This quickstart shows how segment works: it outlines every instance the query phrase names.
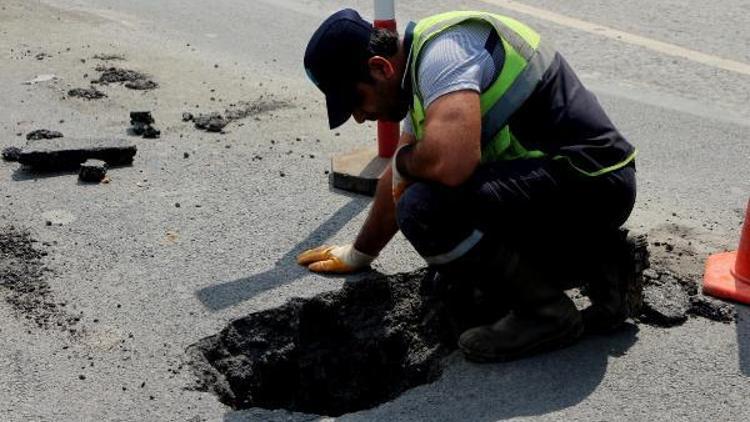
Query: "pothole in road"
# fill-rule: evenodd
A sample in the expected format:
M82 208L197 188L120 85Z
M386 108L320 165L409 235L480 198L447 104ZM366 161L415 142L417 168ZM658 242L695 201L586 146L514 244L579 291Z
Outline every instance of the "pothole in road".
M342 290L324 294L308 299L294 299L281 307L253 314L234 321L217 335L203 339L188 349L199 369L202 390L214 391L222 402L236 409L255 407L282 408L302 412L335 416L371 407L394 398L409 388L435 380L441 373L440 361L450 350L441 339L445 328L436 306L419 294L419 280L425 276L425 271L415 273L369 279L346 285Z

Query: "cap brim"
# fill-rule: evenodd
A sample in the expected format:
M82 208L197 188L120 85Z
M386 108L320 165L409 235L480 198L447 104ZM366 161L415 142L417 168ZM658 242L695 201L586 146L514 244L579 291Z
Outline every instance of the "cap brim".
M334 129L344 124L352 115L352 107L348 101L343 100L343 97L338 95L330 95L326 97L326 102L329 124L330 129Z

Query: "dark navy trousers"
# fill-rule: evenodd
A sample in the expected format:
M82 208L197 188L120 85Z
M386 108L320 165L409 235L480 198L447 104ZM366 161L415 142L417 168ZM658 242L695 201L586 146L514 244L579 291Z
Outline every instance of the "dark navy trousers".
M620 227L629 216L633 208L636 194L635 165L632 164L604 175L594 177L582 175L574 170L563 160L529 159L487 163L480 165L470 179L455 189L433 182L415 182L407 189L397 204L397 220L401 231L428 264L436 265L449 264L466 254L488 237L543 259L553 257L562 259L596 249L598 239Z

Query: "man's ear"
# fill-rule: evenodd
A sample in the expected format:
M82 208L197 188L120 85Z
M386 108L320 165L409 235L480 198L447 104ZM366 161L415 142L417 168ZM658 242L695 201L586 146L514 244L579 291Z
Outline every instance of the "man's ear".
M390 79L394 76L396 72L395 68L391 62L387 59L381 56L372 56L368 61L368 66L371 74L374 79L379 80L386 80Z

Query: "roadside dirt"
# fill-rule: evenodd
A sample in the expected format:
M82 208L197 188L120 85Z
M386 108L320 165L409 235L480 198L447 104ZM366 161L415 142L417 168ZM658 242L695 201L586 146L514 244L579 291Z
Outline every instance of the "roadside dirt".
M66 303L56 301L50 288L45 279L50 270L44 265L43 259L48 253L37 247L37 241L33 239L29 233L13 226L0 227L0 293L11 306L19 317L28 320L39 328L44 329L63 331L75 336L80 333L76 327L81 316L72 314L65 309Z
M80 98L88 100L94 100L102 98L107 97L107 95L93 87L87 88L75 88L68 91L68 96Z
M258 116L278 109L287 108L291 106L288 102L276 99L272 96L261 96L253 101L242 101L235 104L230 104L223 112L213 112L202 114L195 116L188 112L183 113L183 121L193 121L196 128L210 132L222 132L225 127L232 122L241 120L249 117Z
M651 268L644 272L644 304L639 321L652 325L667 327L683 324L691 315L727 323L735 321L736 313L733 305L702 295L701 286L706 256L721 251L724 240L708 231L703 231L676 224L666 224L656 228L649 233L651 259Z
M101 72L99 79L91 81L94 83L105 85L113 83L124 83L125 87L137 90L148 90L158 88L158 83L150 79L148 75L137 71L115 67L110 67L101 65L96 67L96 71Z

